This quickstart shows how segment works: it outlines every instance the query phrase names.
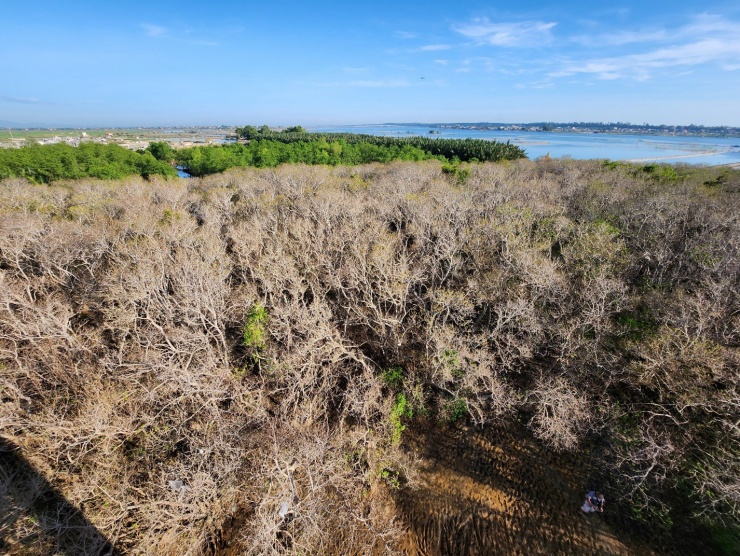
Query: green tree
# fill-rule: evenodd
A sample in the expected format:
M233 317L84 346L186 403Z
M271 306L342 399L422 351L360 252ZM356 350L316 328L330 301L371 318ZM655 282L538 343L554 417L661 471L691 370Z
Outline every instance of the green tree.
M153 155L155 159L166 162L170 162L175 159L175 153L173 148L165 141L159 141L150 143L146 150Z

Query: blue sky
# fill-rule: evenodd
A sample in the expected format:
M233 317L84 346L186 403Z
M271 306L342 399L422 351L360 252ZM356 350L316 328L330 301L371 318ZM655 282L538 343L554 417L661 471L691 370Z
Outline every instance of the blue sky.
M306 125L399 122L448 122L611 121L740 126L740 1L571 1L553 2L435 1L312 2L300 1L155 1L139 2L0 0L0 126L121 126L237 124Z

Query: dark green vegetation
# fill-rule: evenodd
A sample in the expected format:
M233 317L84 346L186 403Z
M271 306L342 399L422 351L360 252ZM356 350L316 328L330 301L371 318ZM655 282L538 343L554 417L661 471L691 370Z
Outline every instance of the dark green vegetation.
M153 175L176 176L177 172L170 164L156 159L150 152L135 152L116 145L107 145L85 142L76 147L61 143L50 145L31 145L20 148L0 149L0 178L21 177L36 183L47 183L59 180L70 180L91 177L103 179L118 179L132 175L140 175L146 178Z
M323 138L286 142L263 139L251 141L247 144L234 143L221 146L195 147L176 151L177 160L192 176L204 176L221 172L234 167L274 167L281 164L294 163L313 165L355 165L374 162L390 162L395 160L418 161L436 158L431 154L411 145L381 145L370 142L347 143L344 139L329 142Z
M494 162L526 158L522 149L509 143L476 139L439 139L422 136L415 136L400 138L394 137L344 133L308 133L300 126L291 127L279 132L269 130L266 125L259 128L252 126L236 127L235 133L237 137L251 141L271 141L289 144L295 143L316 142L349 145L365 144L388 149L400 149L409 146L419 149L430 155L451 161L455 159L466 162Z
M180 164L193 176L203 176L221 172L234 167L272 167L288 163L339 165L356 165L376 162L417 161L432 159L475 162L509 160L526 157L523 150L507 143L469 139L448 140L413 137L401 139L366 135L308 133L300 126L291 127L282 132L272 132L265 126L259 129L248 126L236 130L240 137L250 139L248 144L194 147L175 151L166 141L152 142L145 151L133 152L118 146L85 143L75 148L65 144L33 145L17 149L0 149L0 178L21 177L36 183L47 183L58 180L91 177L106 179L116 179L135 174L147 178L153 175L176 176L177 172L172 166L173 161Z
M192 175L201 176L220 172L232 167L254 166L259 167L272 167L286 163L341 165L355 165L375 162L408 161L418 161L432 159L476 162L510 160L525 158L524 150L508 143L471 139L432 139L425 137L398 138L338 133L334 134L322 134L299 132L241 132L242 136L250 137L248 144L235 144L185 149L177 152L177 159Z
M231 544L246 554L366 554L399 552L403 527L394 503L415 484L417 460L407 450L411 431L432 443L464 423L524 430L534 450L567 452L594 471L594 486L607 492L609 522L619 536L644 532L646 541L699 554L692 540L710 539L705 551L732 554L740 513L740 172L727 170L563 160L518 161L495 164L392 163L347 167L285 165L275 169L240 169L192 180L127 180L37 185L16 178L0 183L0 430L72 501L84 503L85 516L126 551L171 554L212 550L232 527ZM0 533L18 545L40 528L16 518L0 523ZM554 510L577 520L580 499ZM169 481L182 480L190 489L172 490Z

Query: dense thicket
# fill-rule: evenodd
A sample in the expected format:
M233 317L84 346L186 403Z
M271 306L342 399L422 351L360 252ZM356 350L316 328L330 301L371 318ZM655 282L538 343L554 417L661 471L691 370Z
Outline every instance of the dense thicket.
M234 167L272 167L288 163L298 163L312 165L355 165L375 162L408 161L418 161L436 158L431 154L411 145L381 145L370 142L347 143L344 139L328 143L324 138L316 140L291 142L283 142L263 139L251 141L248 145L236 143L217 146L193 147L176 151L176 160L193 176L204 176L221 172Z
M323 134L307 133L299 127L289 128L288 132L278 133L265 130L251 132L248 127L236 130L251 139L248 145L232 144L174 150L165 142L152 142L145 151L132 151L116 145L108 145L86 142L75 147L62 143L50 145L33 144L19 149L0 149L0 178L22 177L36 183L49 183L53 181L84 178L117 179L138 174L145 178L155 175L176 176L177 172L171 163L176 161L194 176L203 176L221 172L234 167L273 167L287 163L342 165L353 165L397 161L419 161L435 158L452 161L489 161L512 160L525 157L524 151L513 145L473 139L446 140L421 137L395 138L348 134Z
M513 160L526 157L524 150L512 144L479 139L445 139L420 136L398 137L345 133L323 133L307 132L299 126L279 132L270 130L265 125L258 129L253 126L236 127L235 133L238 137L251 141L271 141L289 144L310 142L339 143L345 145L367 144L388 149L400 149L407 146L412 146L432 155L442 157L448 160L457 159L461 161L496 162L504 160Z
M12 439L105 532L132 553L204 553L232 517L246 553L321 554L395 552L402 524L393 516L393 491L414 481L414 462L403 452L405 430L421 420L442 430L463 419L481 425L518 419L549 449L573 450L598 463L610 481L611 511L632 512L655 532L677 527L685 534L699 521L731 531L740 513L740 448L738 372L740 336L740 177L736 171L642 168L577 161L553 160L470 166L468 173L446 174L438 161L354 167L284 166L274 170L241 169L201 179L145 182L138 178L112 183L83 181L67 186L34 186L18 179L0 184L0 433ZM32 526L11 520L3 524L11 541ZM167 481L180 479L191 489L171 490Z
M512 160L525 157L524 151L514 145L474 139L431 139L423 137L396 138L371 136L367 135L263 132L250 140L248 144L231 144L219 146L197 147L176 151L176 159L193 176L203 176L220 172L233 167L272 167L287 163L342 165L356 165L376 162L407 161L419 161L435 158L445 161L491 161Z
M40 145L36 144L16 149L0 149L0 178L21 177L37 183L47 183L58 180L77 179L88 177L104 179L120 179L130 175L140 175L146 178L153 175L176 176L177 172L169 163L158 160L149 152L137 152L115 145L108 145L85 142L76 147L61 143L50 145Z

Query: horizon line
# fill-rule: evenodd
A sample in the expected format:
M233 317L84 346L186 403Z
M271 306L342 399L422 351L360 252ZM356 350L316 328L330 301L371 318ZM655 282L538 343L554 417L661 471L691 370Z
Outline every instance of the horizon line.
M308 128L327 127L353 127L376 126L431 126L454 125L584 125L590 124L656 128L663 127L688 127L738 129L740 125L723 124L719 125L698 124L694 123L686 124L657 124L645 123L639 124L630 122L616 121L558 121L539 120L535 121L498 122L490 121L404 122L356 123L328 124L321 124L307 125ZM69 125L27 125L15 124L11 126L6 125L0 126L0 129L13 131L34 130L90 130L113 129L163 129L184 127L203 128L242 127L238 124L194 124L182 123L180 124L154 125L97 125L91 126ZM278 125L260 124L278 128L287 127L294 124L282 124Z

